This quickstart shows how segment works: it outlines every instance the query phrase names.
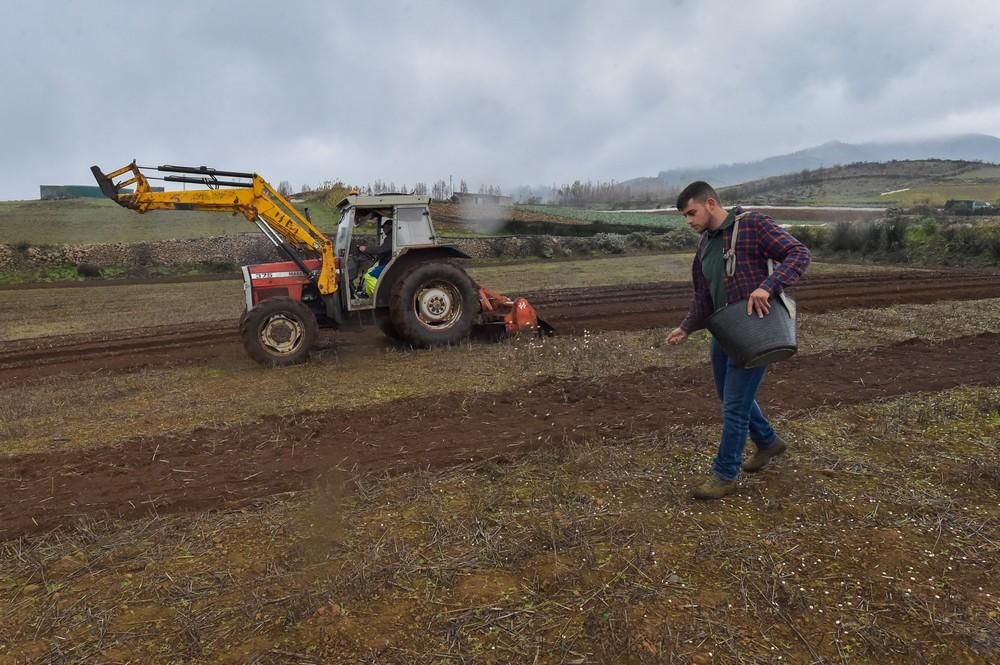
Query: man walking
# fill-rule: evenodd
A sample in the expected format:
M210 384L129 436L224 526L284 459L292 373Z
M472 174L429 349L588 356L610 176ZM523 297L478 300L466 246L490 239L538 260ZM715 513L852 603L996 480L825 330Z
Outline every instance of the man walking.
M677 198L677 208L689 226L702 236L692 266L694 293L687 317L667 337L668 345L682 344L692 332L705 328L709 315L728 304L748 299L747 314L762 317L770 311L771 297L799 279L811 261L809 250L768 216L754 212L745 212L738 207L728 211L721 206L718 195L707 182L697 181L687 186ZM787 445L774 431L755 400L767 367L748 369L735 365L713 338L711 356L717 394L722 403L723 426L719 447L710 478L691 492L696 499L719 499L735 491L748 432L757 452L741 467L747 473L759 471L773 458L785 452ZM726 271L727 254L731 245L734 222L739 219L734 271ZM768 258L776 263L773 273L768 274Z

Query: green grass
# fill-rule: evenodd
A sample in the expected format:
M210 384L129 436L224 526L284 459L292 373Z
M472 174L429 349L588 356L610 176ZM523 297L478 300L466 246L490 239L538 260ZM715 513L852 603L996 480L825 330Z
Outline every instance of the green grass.
M853 164L773 177L724 188L721 193L724 198L772 204L837 205L863 204L912 206L920 204L941 205L949 198L971 198L989 201L1000 200L1000 167L953 160L902 160L893 162ZM908 189L885 197L881 193L901 189Z
M100 280L108 280L128 278L148 278L211 275L223 273L238 273L240 266L234 263L216 262L212 263L172 265L153 265L145 266L139 271L131 272L126 268L118 266L99 267ZM85 282L89 277L82 276L76 265L56 265L22 270L0 271L0 284L28 284L62 282Z
M954 184L948 183L939 183L923 186L914 187L906 191L880 197L882 201L904 206L925 205L941 207L950 199L969 199L988 202L1000 202L1000 175L995 183L989 183L959 182Z
M1000 180L1000 166L984 166L980 168L971 170L963 174L961 177L966 180L971 181L995 181Z
M31 284L43 282L53 282L84 281L84 277L79 274L76 266L62 265L36 268L14 271L0 271L0 284ZM117 277L103 270L101 272L102 278Z
M121 207L109 200L81 198L55 201L0 201L0 243L39 245L66 244L130 243L254 233L260 232L243 217L209 212L171 211L159 211L142 214ZM340 216L335 208L320 201L301 205L308 208L313 221L322 231L330 233L335 231Z
M259 233L258 229L241 216L208 212L174 211L159 211L142 214L121 207L109 200L81 198L55 201L0 201L0 243L31 246L67 244L133 243L232 235L244 233ZM324 233L335 234L341 212L323 197L294 205L304 213L306 209L313 224ZM439 224L436 230L441 237L460 237L480 235L470 228L454 228Z

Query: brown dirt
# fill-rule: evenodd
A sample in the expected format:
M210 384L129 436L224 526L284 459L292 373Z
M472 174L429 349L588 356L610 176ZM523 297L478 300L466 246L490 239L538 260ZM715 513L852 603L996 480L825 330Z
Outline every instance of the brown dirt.
M464 230L470 221L467 211L463 211L461 205L455 203L435 202L430 205L435 225L445 229ZM542 222L570 225L587 225L586 221L527 209L517 206L512 206L503 211L503 221Z
M131 441L119 446L81 451L54 451L0 459L0 539L67 525L81 517L110 515L132 518L155 512L216 508L278 493L322 486L350 474L372 470L399 471L493 457L501 458L535 448L597 438L611 440L693 424L715 422L719 410L706 367L682 369L653 369L600 382L585 379L549 380L515 391L482 395L454 394L431 398L401 400L369 409L335 410L266 418L254 424L224 429L207 429ZM771 413L789 416L812 409L862 403L910 392L943 390L962 385L993 385L1000 374L1000 335L986 334L935 345L917 341L852 353L804 356L776 366L765 382L760 400Z
M222 347L239 345L235 321L144 328L110 333L43 337L0 343L0 385L48 375L128 371L140 368L182 365L214 357ZM690 300L690 287L683 283L652 283L635 285L540 291L529 294L529 299L543 317L562 335L611 330L637 330L675 325L683 318ZM902 271L878 275L829 275L807 278L793 290L804 313L819 313L849 308L874 307L1000 297L1000 273ZM374 346L382 339L374 330L324 333L323 345Z

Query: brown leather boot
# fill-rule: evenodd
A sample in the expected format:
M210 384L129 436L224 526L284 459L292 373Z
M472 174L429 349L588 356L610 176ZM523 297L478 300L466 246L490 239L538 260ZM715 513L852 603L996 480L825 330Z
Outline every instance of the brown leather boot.
M706 482L692 490L692 495L695 499L704 500L720 499L736 491L738 484L736 480L724 480L719 478L713 474Z
M784 453L787 449L786 443L778 436L771 445L764 449L758 449L747 461L742 464L742 470L747 473L753 473L758 471L768 464L771 459Z

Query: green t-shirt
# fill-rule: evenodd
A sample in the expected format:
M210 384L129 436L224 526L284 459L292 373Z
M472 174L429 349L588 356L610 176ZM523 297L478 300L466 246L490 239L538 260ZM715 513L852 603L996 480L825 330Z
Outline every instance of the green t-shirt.
M725 248L723 244L724 235L723 230L732 226L735 219L735 211L730 211L722 226L714 231L705 231L706 239L701 256L701 269L708 283L715 311L728 305L725 280L725 267L724 254Z

